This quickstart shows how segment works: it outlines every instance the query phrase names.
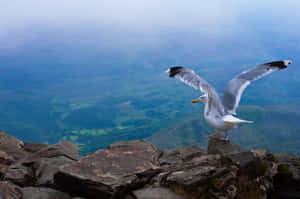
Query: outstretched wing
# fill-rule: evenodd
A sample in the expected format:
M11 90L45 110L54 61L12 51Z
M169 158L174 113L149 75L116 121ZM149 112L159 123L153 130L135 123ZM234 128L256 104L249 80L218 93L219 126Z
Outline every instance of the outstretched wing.
M285 60L281 61L276 61L267 63L257 66L254 68L243 72L238 75L228 82L225 88L222 103L224 107L226 113L232 114L236 114L236 108L237 108L240 101L241 96L244 90L251 82L261 78L275 71L280 70L281 70L288 67L286 66L292 62L288 60Z
M219 97L214 88L208 84L205 80L198 76L194 71L181 66L177 66L169 68L165 71L169 73L169 77L177 78L178 79L190 86L196 89L200 89L200 91L208 95L209 103L210 105L216 109L221 115L224 111L224 109Z

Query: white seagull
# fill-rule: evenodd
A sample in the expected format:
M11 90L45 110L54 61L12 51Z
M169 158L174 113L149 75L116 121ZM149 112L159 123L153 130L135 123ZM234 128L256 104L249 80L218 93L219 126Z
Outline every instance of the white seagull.
M240 101L241 96L245 88L253 81L261 78L275 71L280 70L287 68L288 64L291 64L291 61L287 60L281 61L276 61L263 64L255 67L249 70L244 71L238 75L228 82L225 88L223 96L222 103L215 89L211 86L203 79L197 75L194 71L181 66L172 67L166 70L170 77L176 78L196 89L201 89L199 90L205 94L192 101L192 103L200 102L204 104L204 117L207 123L211 126L216 130L226 133L225 138L221 138L224 140L228 140L228 131L233 128L237 125L241 123L252 123L254 122L243 120L233 116L236 115L236 110Z

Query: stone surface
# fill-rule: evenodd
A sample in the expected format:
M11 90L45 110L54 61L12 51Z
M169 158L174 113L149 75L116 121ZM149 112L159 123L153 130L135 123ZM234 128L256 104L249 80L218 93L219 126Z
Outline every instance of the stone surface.
M255 160L255 157L253 153L249 151L246 151L242 152L226 154L225 157L227 157L233 161L234 162L242 166L246 166L249 163Z
M213 133L215 134L211 135L209 141L207 149L207 153L210 154L217 154L224 155L226 154L243 152L246 151L240 147L236 144L230 141L219 140L221 139L219 138L225 138L219 133Z
M49 145L46 147L44 147L27 157L23 162L26 163L34 162L36 160L43 158L54 158L62 156L64 156L70 159L75 160L79 160L79 158L80 158L78 153L79 149L78 148L75 144L65 141L54 145Z
M158 159L160 152L157 148L143 140L136 141L115 143L115 144L109 146L107 150L99 150L93 154L87 155L77 162L68 165L62 166L59 173L55 177L55 182L61 185L69 184L70 191L75 192L79 190L84 190L90 197L97 196L103 198L117 197L119 195L125 194L125 192L136 187L142 186L156 173L159 166Z
M22 199L71 199L71 196L68 194L63 192L48 188L27 187L26 187L21 189L23 195Z
M60 157L52 158L42 158L34 161L31 166L34 170L35 176L38 176L36 183L37 185L55 187L54 179L54 175L59 171L59 167L66 164L74 162L74 160L72 160L64 156L58 156Z
M2 131L0 131L0 151L2 151L4 152L15 159L16 160L18 160L25 157L27 153L23 151L23 149L24 143L21 141L7 134Z
M28 186L33 184L34 183L34 179L33 173L31 169L20 164L13 164L6 169L4 174L3 177L4 179L12 182L18 185L23 186Z
M161 198L168 199L231 199L235 198L260 199L270 198L275 199L293 199L300 198L300 158L295 154L277 153L273 154L265 150L258 150L246 151L233 143L211 138L209 142L207 152L199 148L190 146L161 151L146 141L141 140L115 143L111 145L107 149L98 151L80 158L78 154L78 148L70 142L63 142L53 145L30 143L24 143L0 131L0 199L79 199L157 199ZM213 136L221 137L220 133Z
M44 186L46 185L51 187L55 187L54 182L54 176L58 171L60 166L73 162L79 159L78 148L73 144L69 142L61 142L54 145L44 145L34 146L30 143L31 147L27 147L27 149L30 148L31 152L35 152L23 160L22 159L22 164L28 166L34 170L34 176L36 176L36 184ZM37 149L40 148L40 150Z
M165 150L163 150L163 152L160 158L159 159L160 165L167 165L182 164L182 163L191 159L195 157L198 157L207 153L202 149L194 146L184 146L186 147L181 147L173 149Z
M47 147L49 145L40 143L27 142L24 142L24 146L23 147L26 152L33 153L37 152L43 148Z
M0 151L0 164L10 165L11 164L15 161L15 158L10 155L9 155L4 151Z
M0 199L22 199L22 194L21 189L17 186L14 185L9 182L5 181L0 181Z
M161 187L148 187L134 191L134 194L137 199L184 199L183 196L181 196L177 194L171 190L167 188Z
M276 191L275 191L274 195L279 196L277 197L282 198L293 199L300 198L300 157L295 154L279 153L275 153L274 156L278 162L278 167L276 175L274 177L274 186Z

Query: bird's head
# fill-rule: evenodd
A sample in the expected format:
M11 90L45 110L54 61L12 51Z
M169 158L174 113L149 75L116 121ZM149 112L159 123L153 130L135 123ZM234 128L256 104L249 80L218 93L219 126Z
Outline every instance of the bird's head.
M206 104L208 101L208 96L209 95L205 94L196 99L192 101L192 103L196 103L201 102L202 104Z

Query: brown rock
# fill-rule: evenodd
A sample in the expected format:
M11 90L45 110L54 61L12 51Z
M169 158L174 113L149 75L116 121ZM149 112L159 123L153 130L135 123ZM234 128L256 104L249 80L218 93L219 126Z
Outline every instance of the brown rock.
M207 153L210 154L217 154L224 155L226 154L243 152L246 151L240 147L236 144L230 141L219 140L221 139L219 138L225 138L219 133L213 133L215 134L211 135L209 141L207 149Z
M36 184L40 186L45 186L56 187L55 183L54 182L54 175L59 171L59 167L66 164L74 162L74 160L72 160L64 156L58 156L60 157L50 158L42 158L37 160L33 162L31 167L35 170L34 171L36 178Z
M27 142L24 142L24 147L23 147L26 152L33 153L40 151L41 149L46 147L49 145L40 143Z
M177 194L171 190L167 188L161 187L148 187L134 191L134 194L137 199L183 199L183 197Z
M91 197L107 198L122 196L131 189L144 185L157 171L159 165L158 158L160 151L148 142L141 140L136 141L126 142L121 142L110 145L107 150L100 150L84 157L77 162L68 165L62 166L59 173L55 175L55 182L62 186L68 184L69 191L74 193L84 191Z
M164 150L160 158L159 159L160 165L172 165L181 164L186 161L190 160L195 157L198 157L207 153L202 149L194 146L186 146L184 147L180 147L173 149Z
M8 165L12 164L15 160L12 156L8 155L6 152L2 151L0 151L0 164L4 164Z
M79 149L78 148L75 144L65 141L54 145L48 145L48 146L41 149L28 157L23 161L25 164L28 163L33 162L36 160L43 158L53 158L61 156L65 156L66 157L73 160L77 160L80 158L78 153Z
M23 198L21 199L71 199L71 196L68 194L63 192L48 188L27 187L26 187L21 189L23 194Z
M162 177L161 184L164 186L168 187L177 193L179 193L185 198L207 198L211 197L209 191L209 189L213 187L214 181L217 179L222 179L222 186L227 186L227 182L233 179L235 175L231 175L230 166L231 163L218 154L216 155L203 155L199 157L196 157L189 161L185 162L177 169L169 172L166 176Z
M274 156L278 163L277 173L274 177L274 182L273 182L275 190L274 195L275 195L279 198L289 198L293 199L300 198L300 160L299 156L295 154L281 153L275 153ZM273 195L271 196L275 198Z
M41 145L33 147L32 148L33 144L30 148L32 152L38 148L42 148L40 150L30 155L22 161L22 164L31 168L34 170L34 175L36 178L36 184L39 185L46 186L55 187L54 182L54 176L58 171L60 166L74 161L79 159L78 150L77 146L69 142L64 141L54 145L50 145L44 146Z
M23 146L24 146L23 142L7 134L2 131L0 131L0 151L2 151L15 159L13 160L18 160L23 158L25 157L27 153L23 150Z
M19 187L16 186L6 181L0 181L0 199L22 199L22 193Z
M6 169L4 174L3 177L4 179L14 183L15 184L22 186L26 186L31 185L34 183L34 177L31 169L20 164L14 164L12 165L11 165Z

